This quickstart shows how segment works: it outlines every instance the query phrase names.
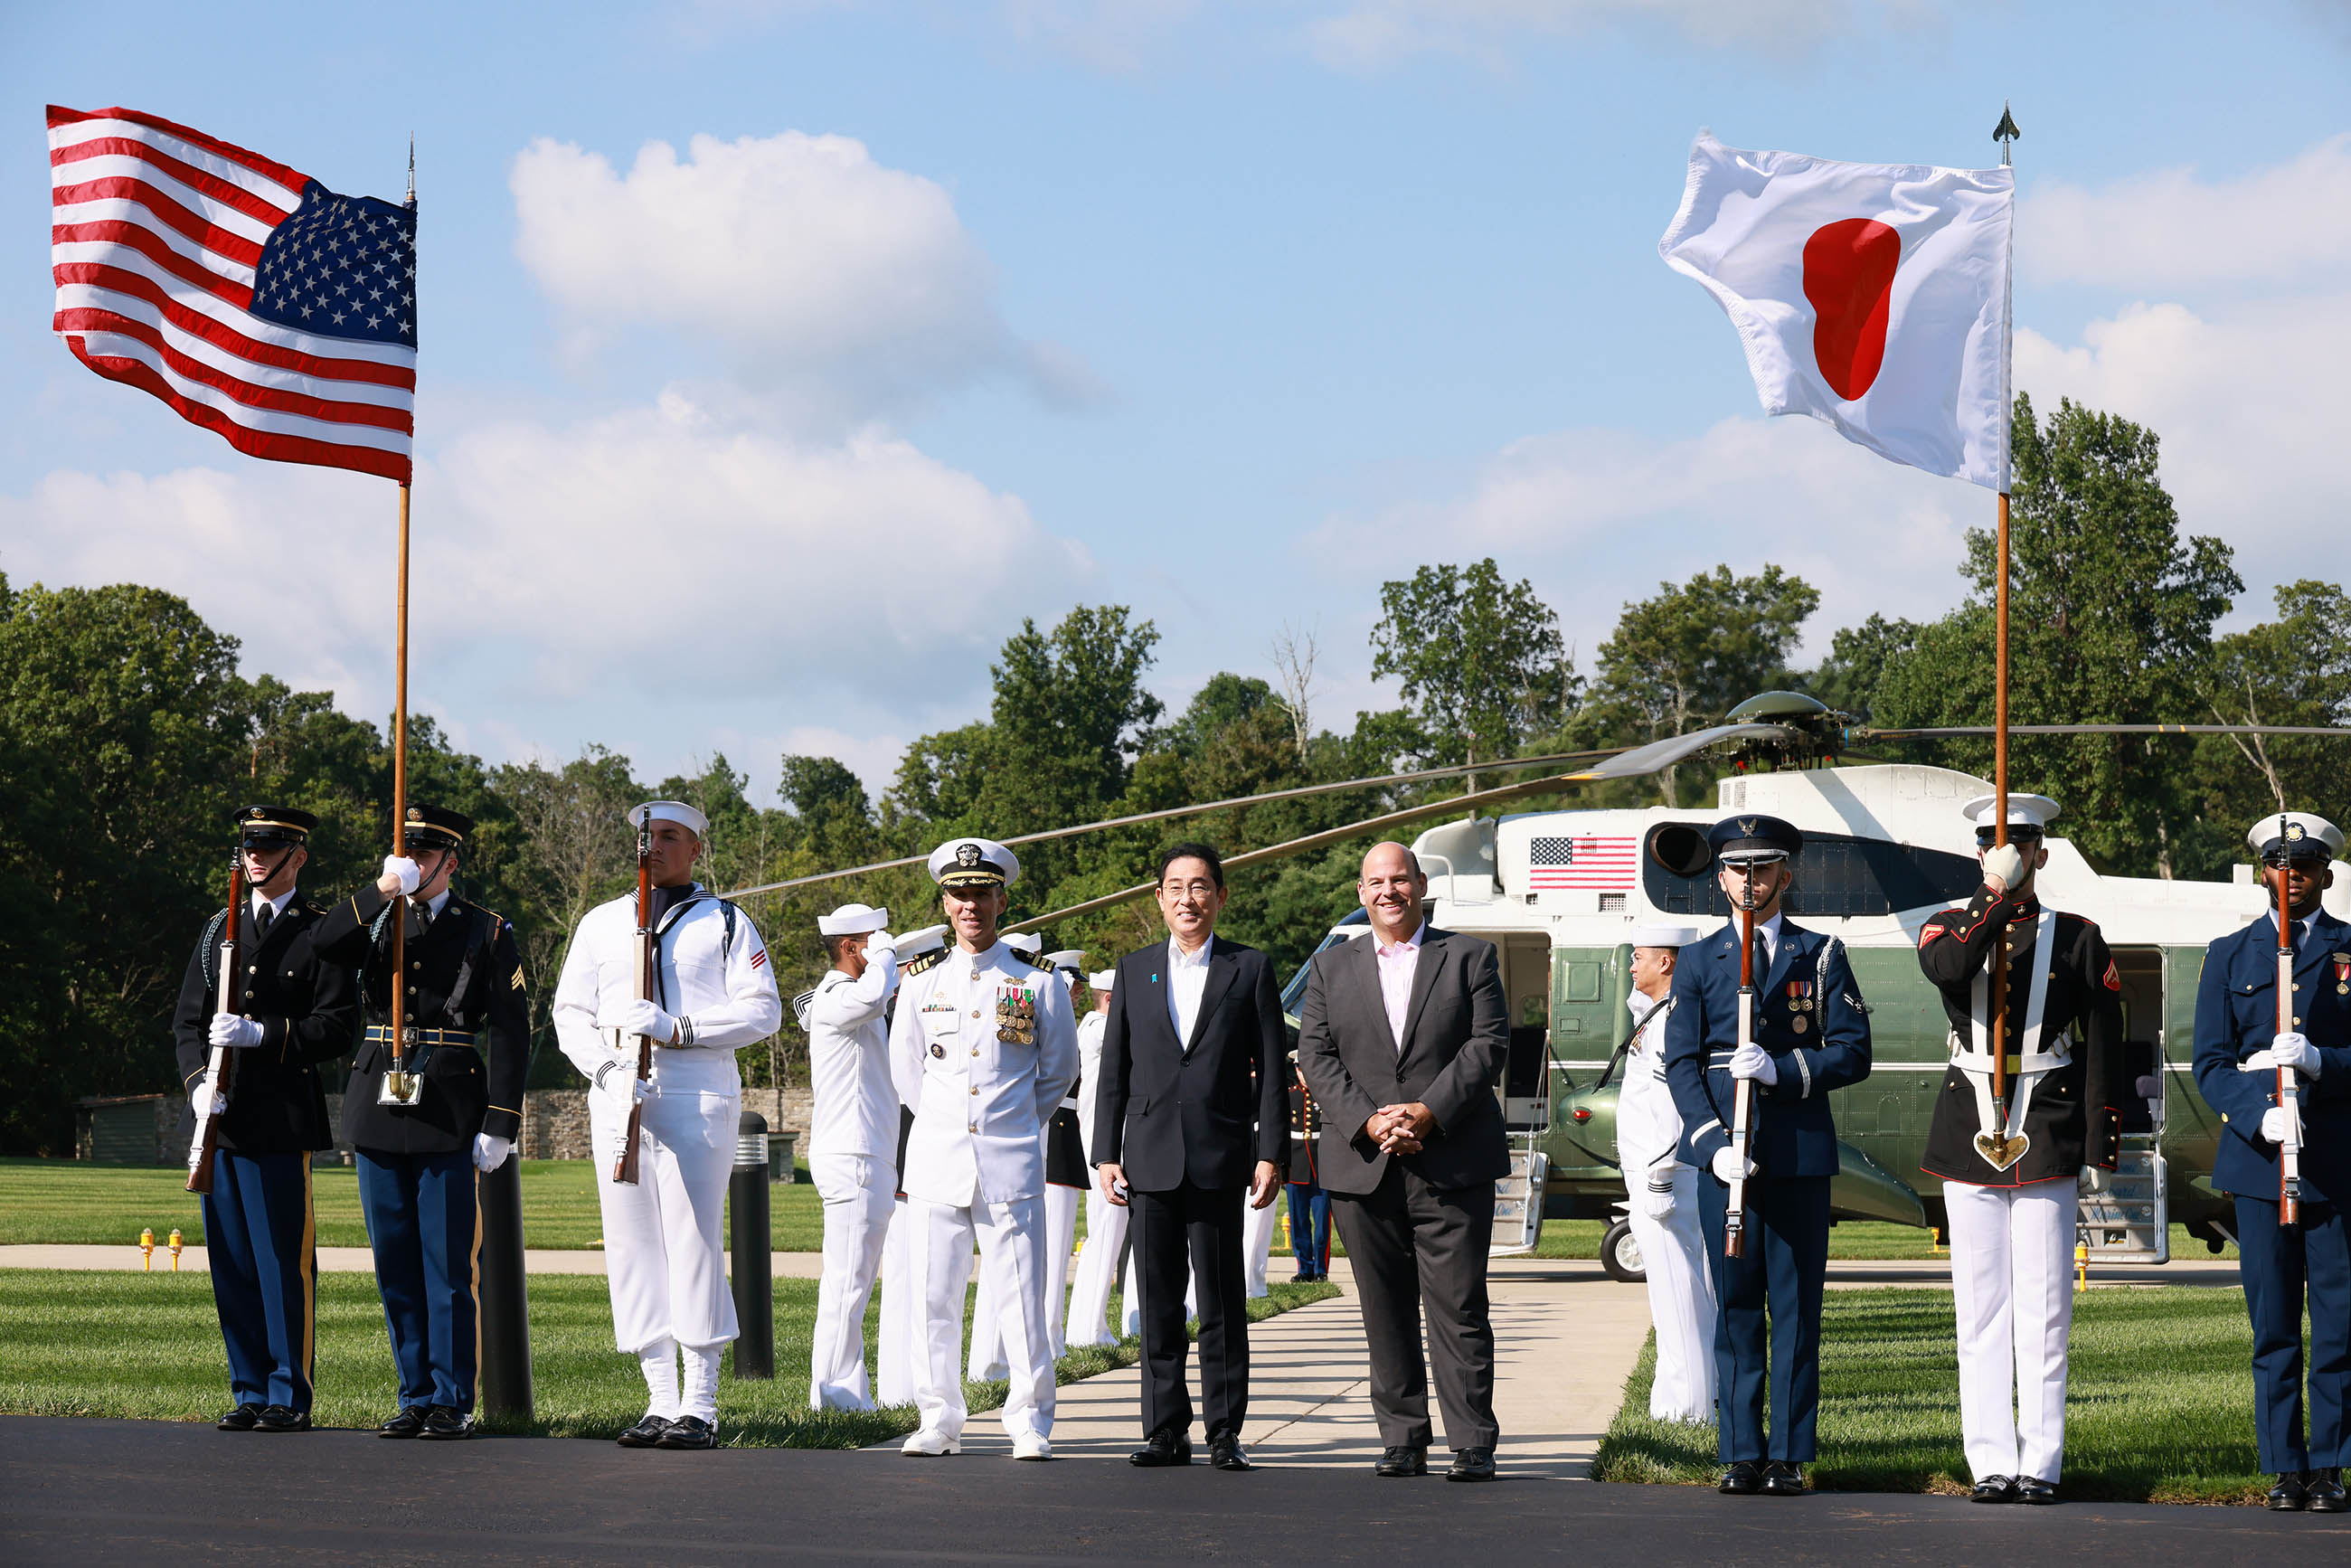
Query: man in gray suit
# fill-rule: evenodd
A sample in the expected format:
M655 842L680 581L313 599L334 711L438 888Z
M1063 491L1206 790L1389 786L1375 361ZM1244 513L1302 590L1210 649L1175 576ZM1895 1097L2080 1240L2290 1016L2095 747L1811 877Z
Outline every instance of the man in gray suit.
M1403 844L1382 842L1364 857L1357 886L1372 933L1315 956L1301 1009L1300 1066L1325 1119L1316 1157L1359 1292L1370 1355L1371 1394L1385 1450L1374 1469L1383 1478L1425 1475L1431 1432L1420 1328L1424 1309L1440 1409L1454 1458L1448 1480L1492 1480L1498 1430L1492 1410L1493 1350L1486 1275L1497 1181L1509 1172L1508 1146L1495 1090L1507 1061L1508 1011L1496 948L1485 940L1428 927L1422 914L1427 884L1416 858Z

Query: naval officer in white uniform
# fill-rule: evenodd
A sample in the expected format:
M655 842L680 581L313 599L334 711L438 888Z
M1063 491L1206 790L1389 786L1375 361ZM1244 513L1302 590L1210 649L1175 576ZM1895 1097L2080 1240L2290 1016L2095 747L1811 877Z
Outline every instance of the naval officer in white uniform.
M886 911L852 903L819 918L819 932L833 965L809 998L805 1022L809 1041L812 1107L809 1150L810 1173L823 1207L823 1261L811 1351L810 1408L871 1409L862 1332L865 1312L895 1208L898 1103L888 1059L887 1004L897 985L898 965Z
M997 935L1019 867L1009 849L986 839L958 838L940 846L929 859L955 942L941 956L904 965L891 1038L893 1077L901 1101L915 1112L903 1176L910 1203L915 1292L923 1303L922 1350L915 1393L920 1427L903 1448L910 1457L957 1453L967 1414L961 1379L962 1307L976 1240L1003 1340L1010 1386L1001 1416L1018 1459L1048 1459L1056 1387L1046 1316L1043 1208L1045 1126L1078 1072L1078 1050L1068 993L1055 976L1008 948Z
M1617 1113L1618 1153L1630 1199L1628 1220L1642 1254L1656 1344L1656 1365L1649 1409L1652 1418L1707 1424L1714 1419L1716 1369L1713 1349L1716 1303L1697 1210L1696 1168L1678 1160L1682 1123L1662 1071L1666 1020L1673 1010L1672 978L1681 947L1700 935L1694 927L1647 924L1631 931L1633 994L1628 999L1634 1023L1626 1046Z
M720 1354L738 1332L725 1266L722 1224L739 1120L741 1083L734 1053L774 1033L783 1011L762 936L748 917L691 877L708 827L703 813L682 802L657 800L634 808L627 820L650 834L655 998L637 996L634 893L590 909L574 933L553 999L552 1016L561 1051L590 1081L590 1122L617 1348L638 1356L650 1393L647 1415L621 1438L623 1446L704 1449L715 1446ZM640 1180L630 1186L611 1180L632 1105L641 1103ZM652 1079L637 1077L640 1036L655 1041Z

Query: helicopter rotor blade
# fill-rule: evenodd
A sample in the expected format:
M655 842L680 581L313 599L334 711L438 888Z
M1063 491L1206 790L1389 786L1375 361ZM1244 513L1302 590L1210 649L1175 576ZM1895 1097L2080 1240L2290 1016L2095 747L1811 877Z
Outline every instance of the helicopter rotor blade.
M2234 724L2054 724L2051 725L2010 725L2009 734L2034 736L2167 734L2203 735L2247 734L2312 737L2351 737L2351 727ZM1984 737L1995 734L1991 726L1959 726L1909 728L1884 728L1856 726L1847 730L1848 737L1862 741Z
M1723 725L1666 738L1620 754L1594 768L1563 777L1562 782L1593 782L1648 776L1677 763L1700 751L1729 740L1787 737L1794 732L1780 724L1737 723Z

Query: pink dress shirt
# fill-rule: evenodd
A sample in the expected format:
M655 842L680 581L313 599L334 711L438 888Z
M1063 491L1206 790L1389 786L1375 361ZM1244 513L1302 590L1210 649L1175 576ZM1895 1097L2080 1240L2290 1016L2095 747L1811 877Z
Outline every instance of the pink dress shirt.
M1425 920L1408 939L1388 946L1375 946L1375 954L1384 1004L1398 1054L1403 1048L1413 982L1421 944L1427 928Z

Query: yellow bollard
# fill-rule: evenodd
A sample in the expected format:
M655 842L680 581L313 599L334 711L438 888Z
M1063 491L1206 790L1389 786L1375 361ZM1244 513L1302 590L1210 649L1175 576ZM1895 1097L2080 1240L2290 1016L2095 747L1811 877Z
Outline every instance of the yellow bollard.
M2077 1272L2077 1293L2085 1292L2087 1288L2087 1266L2090 1248L2085 1240L2078 1240L2074 1255Z
M1932 1252L1937 1256L1944 1256L1947 1250L1945 1231L1939 1228L1930 1228L1930 1243Z
M140 1243L142 1252L142 1271L152 1271L152 1256L155 1247L155 1238L152 1226L142 1229L140 1238Z
M175 1228L169 1233L169 1245L172 1257L172 1271L179 1271L180 1256L183 1246L183 1239L182 1231Z

